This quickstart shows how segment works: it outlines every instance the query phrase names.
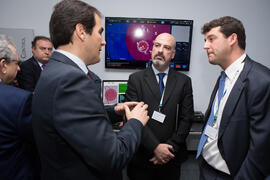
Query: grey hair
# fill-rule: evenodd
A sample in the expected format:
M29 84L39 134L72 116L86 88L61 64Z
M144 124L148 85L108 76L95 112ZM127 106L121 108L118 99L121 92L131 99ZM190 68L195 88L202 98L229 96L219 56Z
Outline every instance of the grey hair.
M0 34L0 60L3 59L5 59L7 64L9 63L16 58L16 56L13 52L8 46L9 45L10 45L14 46L12 42L8 36L6 35Z

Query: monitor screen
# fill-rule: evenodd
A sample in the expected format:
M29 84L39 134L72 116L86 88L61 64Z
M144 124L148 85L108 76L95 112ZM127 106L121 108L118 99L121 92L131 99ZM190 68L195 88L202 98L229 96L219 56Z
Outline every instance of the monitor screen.
M104 105L113 105L118 103L122 103L124 100L125 93L127 88L127 80L103 80L102 85L102 97Z
M151 52L153 44L153 41L158 34L166 32L172 34L176 40L176 51L175 58L171 62L170 67L176 70L187 71L189 70L190 62L191 46L192 36L193 20L160 19L140 18L133 18L111 17L105 17L105 38L106 42L105 53L105 68L110 68L143 69L149 66L151 62Z

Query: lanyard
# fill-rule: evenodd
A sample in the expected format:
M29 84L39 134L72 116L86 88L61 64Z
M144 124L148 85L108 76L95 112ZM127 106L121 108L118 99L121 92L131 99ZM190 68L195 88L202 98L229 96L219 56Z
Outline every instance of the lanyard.
M159 105L159 112L161 112L161 109L163 105L162 102L163 104L164 95L166 87L167 86L165 86L163 91L161 99Z

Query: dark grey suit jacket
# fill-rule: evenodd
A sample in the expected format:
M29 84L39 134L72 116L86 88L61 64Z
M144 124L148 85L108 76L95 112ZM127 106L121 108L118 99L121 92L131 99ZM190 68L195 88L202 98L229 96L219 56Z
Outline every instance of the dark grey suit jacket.
M41 159L42 167L42 172L41 176L43 180L60 180L58 179L72 180L76 179L83 180L109 179L116 172L118 173L127 163L131 158L140 143L142 127L142 123L135 119L130 119L117 135L114 133L111 125L106 113L98 91L95 82L88 77L75 63L59 52L54 52L49 62L46 67L42 72L33 97L33 125L34 133Z
M162 123L155 121L157 120L150 119L148 123L144 129L144 133L141 145L133 160L133 163L150 166L153 164L148 161L154 156L154 150L160 142L170 144L174 147L176 157L175 160L179 162L185 158L186 152L186 138L189 132L193 117L194 112L193 107L193 100L191 80L190 78L182 73L170 69L168 75L163 102L163 106L161 112L166 115L165 121ZM142 101L149 105L148 109L148 113L151 118L154 110L158 111L161 96L158 84L154 73L151 67L150 67L145 70L130 75L128 82L128 87L126 93L126 101ZM176 118L177 112L178 110L178 118Z
M218 141L218 148L223 158L226 162L231 173L234 179L257 180L264 179L270 172L270 94L270 72L268 68L252 60L247 56L245 59L245 64L243 69L230 94L224 109L219 130ZM213 91L208 108L205 115L205 122L206 122L210 114L212 104L218 88L218 82L217 82Z

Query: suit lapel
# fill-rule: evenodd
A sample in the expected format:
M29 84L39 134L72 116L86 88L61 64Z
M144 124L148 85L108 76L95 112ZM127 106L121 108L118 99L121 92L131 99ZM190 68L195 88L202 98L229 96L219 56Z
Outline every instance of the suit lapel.
M144 79L148 87L152 93L156 98L157 99L159 99L160 101L161 97L161 96L159 88L157 81L157 80L153 71L151 67L147 69L146 68Z
M210 115L212 106L213 103L218 89L219 83L219 81L220 77L219 77L216 83L213 91L211 95L209 104L205 114L204 123L205 124L206 124Z
M163 103L164 106L167 102L168 102L169 98L173 93L171 92L174 90L177 83L176 74L175 74L176 72L170 69L169 70L167 80L165 88Z
M35 73L35 74L39 79L40 75L40 74L42 70L37 61L33 56L31 60L32 61Z
M245 81L250 70L252 66L252 62L248 56L245 59L245 64L243 69L232 89L229 96L223 111L222 118L219 130L219 138L221 137L225 130L229 122L230 117L232 114L239 100L239 98L241 94L243 91L245 85Z

